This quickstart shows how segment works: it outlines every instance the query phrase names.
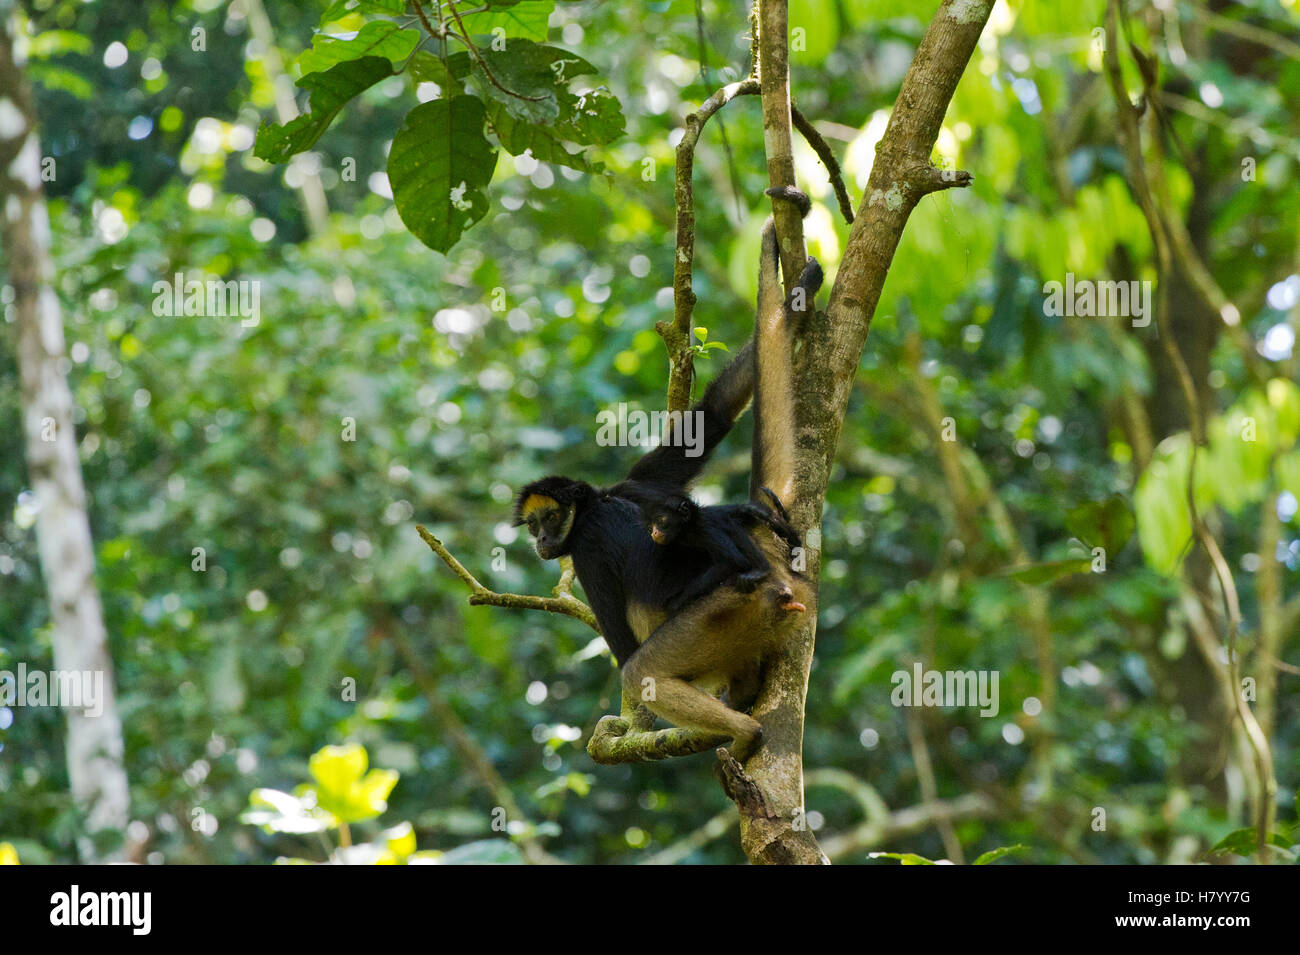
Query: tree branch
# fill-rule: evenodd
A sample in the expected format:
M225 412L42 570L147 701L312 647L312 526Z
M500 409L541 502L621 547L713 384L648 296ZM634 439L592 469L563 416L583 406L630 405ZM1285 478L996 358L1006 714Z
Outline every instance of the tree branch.
M472 590L468 600L469 605L488 605L524 609L534 609L567 615L580 620L600 634L599 628L594 614L590 607L572 595L571 590L575 576L571 563L566 559L562 561L563 569L562 576L553 591L554 597L546 597L495 592L484 586L447 550L445 546L422 525L417 525L416 530L425 542Z

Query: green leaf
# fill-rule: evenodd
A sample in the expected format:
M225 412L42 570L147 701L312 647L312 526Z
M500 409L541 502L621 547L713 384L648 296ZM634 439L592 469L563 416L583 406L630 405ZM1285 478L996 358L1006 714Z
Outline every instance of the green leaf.
M343 746L327 746L312 756L309 765L310 773L317 781L316 795L320 807L344 822L356 822L374 818L386 810L388 796L399 779L399 774L391 770L374 769L367 773L368 758L365 749L357 743ZM312 787L300 787L305 795Z
M441 89L444 98L454 94L463 92L463 80L470 70L469 57L467 53L458 53L449 58L447 63L425 50L418 50L409 60L407 69L416 82L433 82ZM460 70L456 69L459 63Z
M510 43L507 50L495 51L488 49L479 51L485 65L476 62L470 79L484 99L500 102L514 117L525 122L548 123L558 120L561 115L560 96L574 77L595 72L591 64L579 57L556 48L537 44L527 40L517 40Z
M524 864L524 859L520 850L514 843L503 839L495 839L472 842L443 853L435 859L430 860L433 864L444 865L515 865Z
M1245 857L1249 857L1258 851L1257 829L1253 826L1232 831L1217 843L1205 854L1212 855L1230 853ZM1272 846L1283 849L1288 849L1294 844L1294 840L1283 832L1274 832L1267 842Z
M932 865L936 864L935 862L913 853L904 853L874 852L869 854L869 858L885 858L898 860L903 865Z
M502 147L510 154L517 156L529 151L535 159L555 163L589 173L598 173L604 170L604 164L590 162L584 154L571 152L565 147L552 128L515 119L502 103L492 100L487 103L487 114L488 120Z
M1017 852L1029 850L1027 846L1019 844L1009 846L999 847L982 854L974 860L973 865L986 865Z
M301 54L295 63L304 77L311 73L325 71L339 63L374 56L382 57L394 62L404 61L420 42L421 34L418 30L402 28L390 21L376 21L365 24L360 31L351 36L341 36L319 33L314 36L312 47Z
M556 126L557 130L563 137L584 145L605 145L621 137L625 130L625 122L620 103L614 95L604 88L597 88L575 96L568 94L561 97L562 115Z
M307 75L298 80L298 85L311 91L310 112L296 118L284 126L264 122L257 132L254 152L257 157L272 163L283 163L296 154L312 147L333 121L345 104L361 92L393 73L391 63L380 57L367 57L342 63L326 71Z
M1122 496L1114 493L1104 501L1084 503L1070 510L1066 515L1065 524L1069 531L1090 546L1102 546L1110 556L1115 555L1127 542L1133 533L1135 521L1131 510Z
M788 19L790 31L790 60L792 64L820 63L835 47L839 38L839 18L833 0L791 0L788 7Z
M549 18L554 9L554 0L525 0L515 3L491 3L488 10L461 17L465 29L470 36L492 35L494 30L501 29L507 38L520 38L542 42L547 39Z
M405 0L336 0L326 10L320 21L322 27L350 14L367 14L400 15L404 12Z
M341 746L326 746L313 755L309 761L309 771L316 780L324 794L333 795L342 795L363 776L368 766L368 756L363 746L354 743Z
M390 150L387 169L397 211L407 228L428 247L445 253L466 229L485 215L489 206L483 190L491 179L498 155L483 136L484 106L479 99L465 95L429 102L413 108L395 137Z
M1160 445L1152 461L1138 480L1134 495L1134 505L1139 541L1148 565L1168 577L1176 573L1192 533L1186 490L1190 456L1190 440L1187 432L1166 438ZM1196 489L1197 507L1203 512L1212 499L1210 469L1203 466L1206 456L1198 453Z

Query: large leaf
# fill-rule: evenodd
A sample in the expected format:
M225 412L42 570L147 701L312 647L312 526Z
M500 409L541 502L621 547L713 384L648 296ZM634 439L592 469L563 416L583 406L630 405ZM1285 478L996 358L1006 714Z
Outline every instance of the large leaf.
M303 75L326 70L342 62L375 56L398 62L405 60L417 46L422 36L418 30L402 28L389 20L368 22L353 36L339 36L321 33L314 36L312 47L298 56L297 65Z
M476 62L470 79L483 98L499 101L514 117L527 122L553 122L573 113L572 97L562 106L560 98L568 95L566 87L576 76L593 74L597 71L589 62L567 51L525 40L511 40L503 51L485 49L479 52L486 67Z
M406 227L428 247L445 253L465 230L485 215L489 205L483 190L491 179L498 155L483 135L484 106L477 98L462 95L425 103L410 110L390 149L387 170L397 210Z
M298 85L311 91L310 112L295 119L283 126L264 122L258 131L254 151L257 157L269 162L282 163L298 153L311 148L325 131L347 102L372 85L393 74L390 62L382 57L366 57L341 63L324 72L308 74L299 80Z
M488 10L462 17L465 29L471 35L490 35L500 28L508 38L522 38L537 41L546 41L549 18L554 9L554 0L522 0L522 2L490 3Z
M462 51L449 57L446 62L426 50L418 50L409 60L407 70L417 82L433 82L441 89L443 98L463 92L463 80L470 70L469 54Z

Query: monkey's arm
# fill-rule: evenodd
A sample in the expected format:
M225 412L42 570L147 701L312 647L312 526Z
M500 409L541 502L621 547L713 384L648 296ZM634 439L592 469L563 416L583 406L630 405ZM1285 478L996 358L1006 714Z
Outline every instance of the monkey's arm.
M626 611L626 599L623 588L613 573L600 575L603 579L596 581L582 581L589 603L594 613L602 635L619 665L622 666L637 648L639 644L628 622Z

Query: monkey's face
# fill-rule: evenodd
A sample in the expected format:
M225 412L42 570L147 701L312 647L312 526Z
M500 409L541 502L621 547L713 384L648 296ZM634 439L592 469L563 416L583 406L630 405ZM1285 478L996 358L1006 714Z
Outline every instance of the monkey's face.
M556 559L566 553L565 544L574 523L575 505L562 505L550 498L535 494L530 496L521 507L521 516L534 540L536 552L544 560Z
M654 508L646 514L647 529L655 543L661 545L669 544L679 536L692 511L692 507L689 501L680 501L676 505Z
M655 544L663 545L668 543L675 538L679 529L672 515L666 512L657 512L649 517L647 528Z

